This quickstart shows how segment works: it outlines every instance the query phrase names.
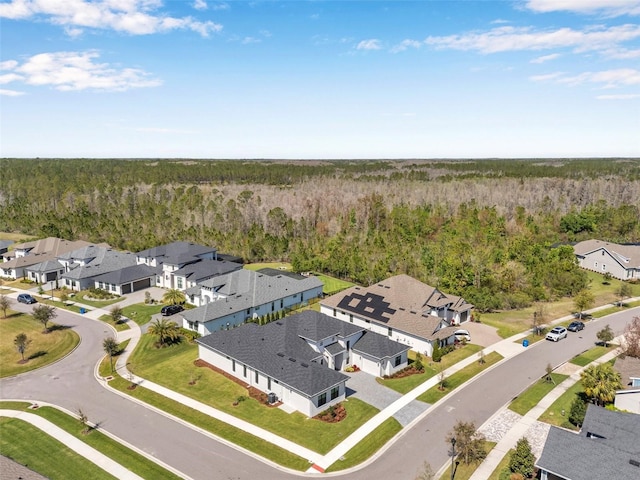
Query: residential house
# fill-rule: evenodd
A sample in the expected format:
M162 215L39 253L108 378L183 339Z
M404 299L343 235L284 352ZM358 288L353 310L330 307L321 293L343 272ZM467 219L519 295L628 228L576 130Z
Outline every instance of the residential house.
M101 275L119 270L136 265L136 255L129 252L123 252L104 247L94 245L90 245L85 247L62 254L57 259L63 265L65 272L60 277L66 287L78 291L87 289L95 285L95 278ZM109 288L114 293L116 293L116 288Z
M178 241L165 245L145 250L136 253L136 260L137 264L144 264L148 266L156 268L156 286L166 288L183 290L187 288L186 284L179 287L173 273L188 265L205 260L217 260L217 251L215 248L182 241Z
M250 320L279 312L299 305L303 305L322 295L323 284L319 279L271 269L265 269L258 271L239 269L226 274L214 277L185 291L188 302L199 307L181 312L184 327L204 335L220 330L229 329Z
M623 389L616 392L615 403L615 407L621 410L633 413L640 414L640 358L627 356L617 358L613 368L620 374L623 387Z
M54 237L47 238L14 245L14 249L10 252L5 253L3 257L5 261L0 264L0 272L1 276L15 279L27 277L27 267L33 267L38 264L56 260L61 254L93 244L82 240L74 241L66 240ZM33 268L32 280L37 281L39 269ZM48 273L56 270L55 267L51 270L47 267L46 271L40 272L45 274L45 279Z
M589 270L604 274L609 273L613 277L622 280L640 279L640 244L630 245L622 245L593 239L577 243L573 248L580 267Z
M52 260L47 260L25 268L25 273L28 279L39 283L46 283L52 281L57 281L64 272L65 270L63 265L56 259Z
M337 371L352 363L358 364L363 371L371 372L375 375L390 374L406 366L408 347L356 326L335 319L314 311L306 311L260 326L251 322L234 329L218 331L196 340L199 346L199 358L254 387L273 396L290 408L312 417L345 399L347 376Z
M242 269L242 265L238 263L220 260L211 260L207 259L187 264L177 270L172 272L175 287L179 290L184 291L197 286L205 281L217 276L223 275L234 271Z
M94 287L120 295L131 293L154 285L156 276L156 269L143 264L141 265L136 264L92 277L94 283Z
M459 325L470 320L473 306L460 297L443 293L437 289L406 275L398 275L387 279L369 287L355 286L321 301L321 312L343 321L348 322L386 336L428 356L432 355L434 342L444 345L455 341L454 334Z
M540 480L585 480L640 479L640 415L607 410L593 405L589 405L579 435L567 430L552 426L547 437L540 459L536 463L536 467L540 469Z

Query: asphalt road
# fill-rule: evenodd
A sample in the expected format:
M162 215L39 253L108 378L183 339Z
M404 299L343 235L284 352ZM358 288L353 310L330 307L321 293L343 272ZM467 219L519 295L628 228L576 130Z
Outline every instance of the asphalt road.
M72 354L53 365L15 377L0 380L0 397L4 399L29 399L54 403L75 412L79 407L102 428L149 453L194 479L247 479L276 480L304 476L286 472L158 413L110 391L99 384L93 375L95 364L103 356L102 339L114 334L106 324L60 310L55 323L72 326L82 338L82 342ZM376 478L413 479L425 460L436 470L448 460L446 436L457 420L473 421L478 427L532 382L544 374L547 363L556 366L594 345L596 332L608 322L617 334L622 333L625 324L640 313L640 307L589 323L585 330L557 343L543 341L524 350L521 354L494 368L449 397L447 401L404 433L401 439L375 460L359 470L350 472L345 477L358 480ZM13 304L16 309L31 311L29 306Z

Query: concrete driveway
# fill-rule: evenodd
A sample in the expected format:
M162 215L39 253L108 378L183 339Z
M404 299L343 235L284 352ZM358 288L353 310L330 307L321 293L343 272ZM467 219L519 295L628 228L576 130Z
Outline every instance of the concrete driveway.
M471 336L471 343L485 347L492 345L502 340L503 340L497 333L497 329L486 324L470 322L466 322L459 327L468 330Z

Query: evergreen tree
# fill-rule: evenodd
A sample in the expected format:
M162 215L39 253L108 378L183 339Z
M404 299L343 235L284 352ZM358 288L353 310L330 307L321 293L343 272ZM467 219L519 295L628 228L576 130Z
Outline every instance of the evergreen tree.
M535 470L535 457L532 452L530 443L524 436L518 440L515 451L511 455L509 463L509 468L512 473L516 473L521 475L525 478L532 478Z
M439 341L437 340L436 340L433 346L432 359L435 362L440 362L442 357L442 351L439 345Z
M574 426L580 427L583 423L587 408L587 403L581 394L577 394L571 405L569 416L569 420Z

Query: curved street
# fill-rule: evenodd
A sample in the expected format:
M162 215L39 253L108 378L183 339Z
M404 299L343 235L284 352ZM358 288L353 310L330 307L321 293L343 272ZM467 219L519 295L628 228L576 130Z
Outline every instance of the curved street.
M59 309L55 323L72 326L82 339L78 348L68 356L55 364L15 377L0 380L1 399L24 399L49 402L73 411L82 408L91 422L150 454L193 479L216 478L237 480L259 478L270 480L318 475L287 472L239 449L116 393L99 383L94 376L95 365L103 356L102 339L115 334L107 324ZM588 323L585 330L557 343L541 341L493 368L448 396L408 428L404 429L399 439L363 467L348 472L349 479L389 478L413 479L425 460L436 470L447 462L448 457L445 437L457 420L473 421L479 427L499 409L545 373L546 364L557 366L592 346L596 340L596 332L608 323L616 334L621 334L626 323L640 313L640 308L634 308ZM16 303L15 309L30 311L30 307Z

